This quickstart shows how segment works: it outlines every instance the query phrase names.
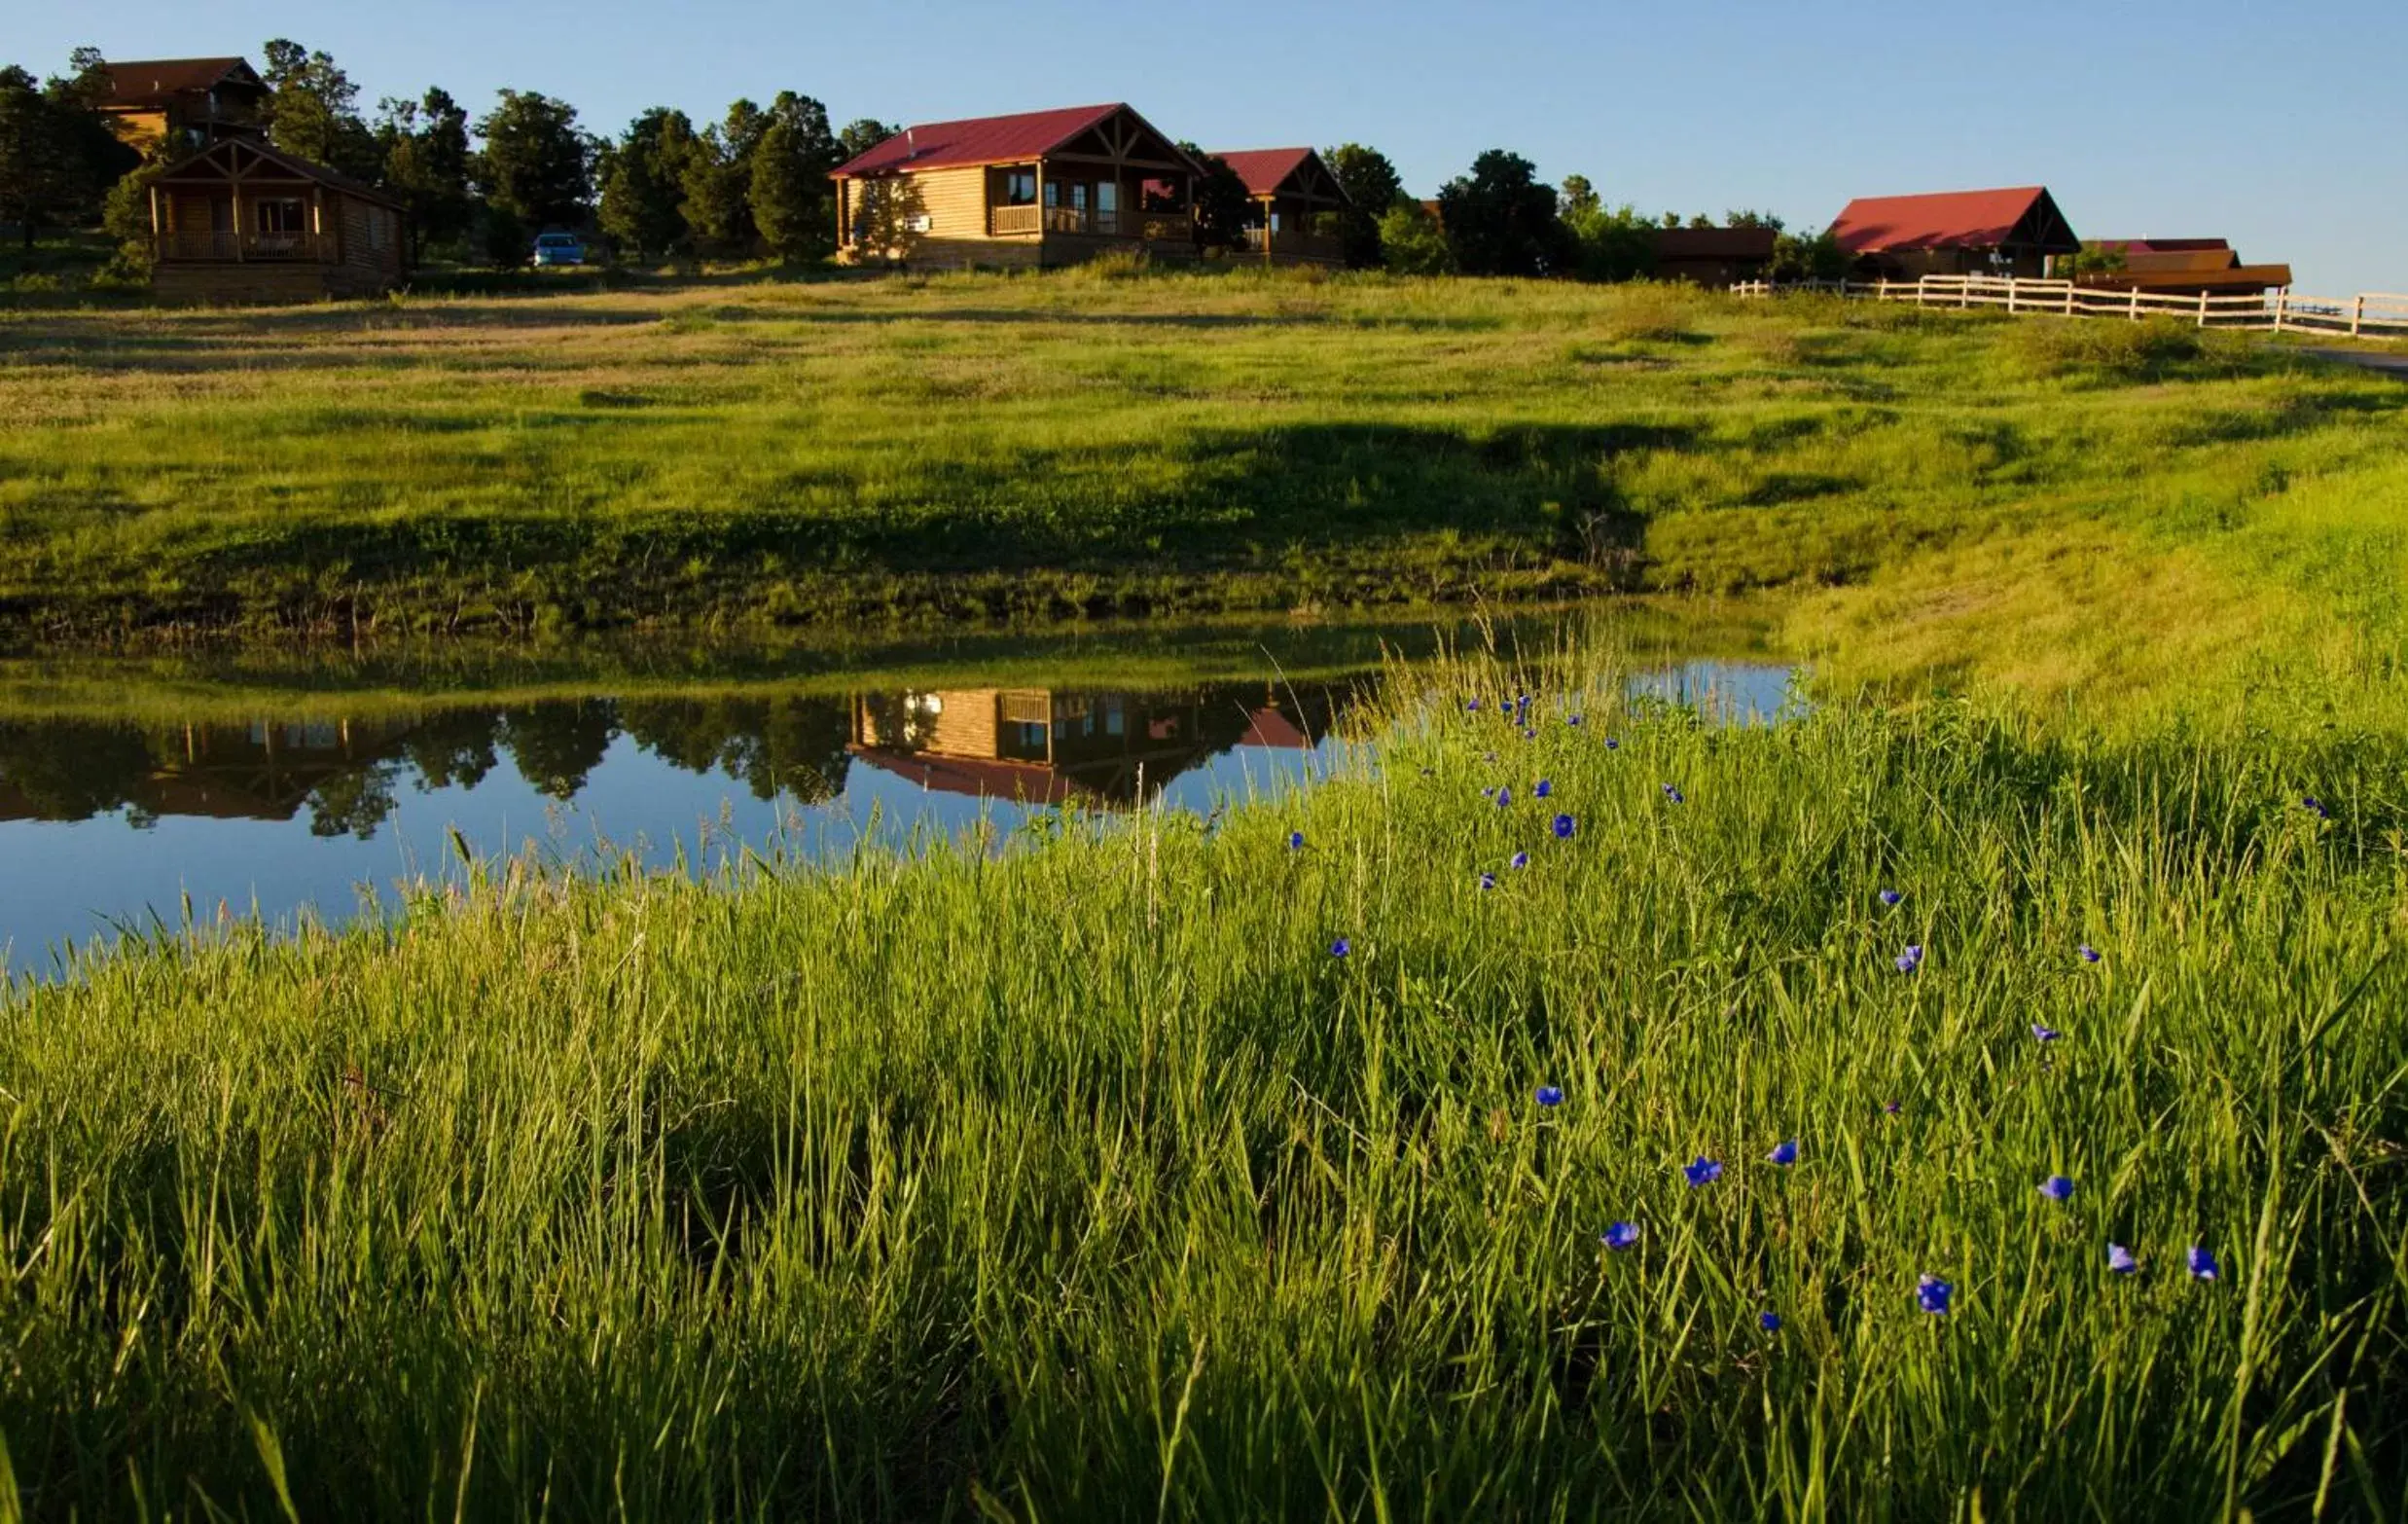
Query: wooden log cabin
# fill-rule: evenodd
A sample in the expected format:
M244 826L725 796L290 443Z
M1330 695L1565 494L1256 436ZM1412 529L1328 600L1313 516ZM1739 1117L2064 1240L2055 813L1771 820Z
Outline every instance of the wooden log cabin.
M1981 274L2025 277L2044 277L2054 258L2077 254L2082 246L2045 187L1856 199L1849 203L1829 230L1836 242L1853 261L1853 273L1866 278L1915 279L1924 275Z
M161 175L150 190L155 290L164 298L203 302L273 302L374 295L400 283L406 272L405 208L394 199L333 170L253 140L229 138Z
M903 262L918 268L1048 267L1076 264L1117 249L1183 259L1197 254L1193 210L1198 163L1125 103L915 125L834 170L841 262Z
M1243 183L1252 207L1244 229L1246 254L1270 265L1304 264L1330 266L1344 264L1345 248L1336 220L1350 204L1338 180L1315 151L1310 148L1225 151L1216 155Z

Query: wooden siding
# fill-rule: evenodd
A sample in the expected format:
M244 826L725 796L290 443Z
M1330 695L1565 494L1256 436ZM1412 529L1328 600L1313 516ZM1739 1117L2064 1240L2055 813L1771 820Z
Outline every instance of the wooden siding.
M918 190L921 213L930 219L925 236L939 238L986 238L986 170L974 166L934 170L912 176Z

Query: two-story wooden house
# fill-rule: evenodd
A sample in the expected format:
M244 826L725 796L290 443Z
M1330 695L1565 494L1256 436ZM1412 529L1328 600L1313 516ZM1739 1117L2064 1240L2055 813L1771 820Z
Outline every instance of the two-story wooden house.
M97 106L121 140L146 155L198 149L229 137L262 137L271 90L242 57L230 57L108 61L102 65L107 85Z
M1196 253L1193 206L1200 167L1191 157L1124 103L915 125L834 170L841 261L851 263L904 262L920 267L1049 267L1078 263L1118 248L1183 258Z

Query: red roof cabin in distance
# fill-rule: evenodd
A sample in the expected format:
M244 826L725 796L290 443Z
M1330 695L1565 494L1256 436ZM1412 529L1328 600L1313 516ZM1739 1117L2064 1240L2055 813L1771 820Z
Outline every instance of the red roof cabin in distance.
M1222 151L1211 156L1226 163L1243 185L1250 203L1244 230L1246 254L1267 264L1342 265L1346 252L1339 221L1351 204L1339 181L1315 150L1307 146L1270 149Z
M1197 258L1193 217L1195 185L1203 170L1195 160L1124 102L913 125L835 169L841 261L906 265L915 268L1028 268L1073 264L1118 250L1169 259Z
M1851 200L1829 230L1837 244L1854 259L1853 274L1866 278L1915 279L1926 274L1949 275L1980 274L2035 278L2049 274L2052 261L2078 253L2082 245L2045 187L2033 187L1869 198Z

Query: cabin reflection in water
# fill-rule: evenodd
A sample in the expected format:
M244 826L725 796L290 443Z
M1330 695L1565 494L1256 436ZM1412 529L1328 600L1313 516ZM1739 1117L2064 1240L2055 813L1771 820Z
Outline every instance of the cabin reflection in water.
M1067 691L1036 688L936 690L859 696L854 700L851 753L857 760L936 791L1044 805L1078 800L1106 807L1129 807L1151 800L1172 779L1238 745L1305 750L1328 731L1338 701L1338 691L1320 687L1294 694L1261 685L1231 684L1147 694Z

